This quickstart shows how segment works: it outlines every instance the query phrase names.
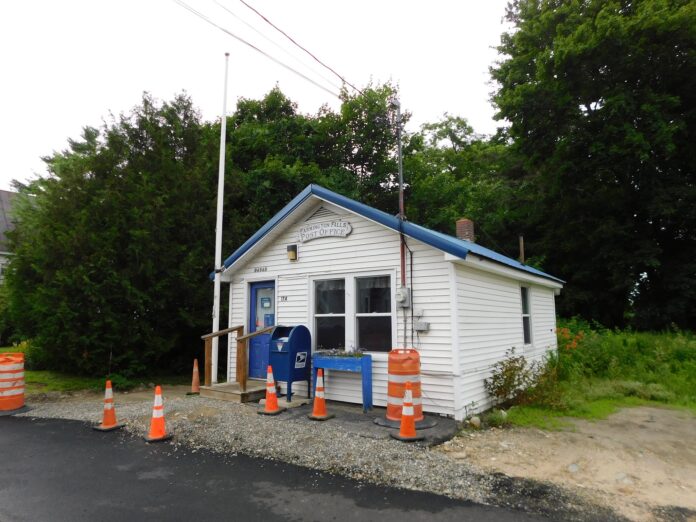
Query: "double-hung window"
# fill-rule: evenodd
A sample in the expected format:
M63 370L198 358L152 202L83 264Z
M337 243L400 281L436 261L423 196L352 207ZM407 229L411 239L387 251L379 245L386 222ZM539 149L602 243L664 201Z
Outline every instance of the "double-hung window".
M315 308L314 312L315 322L316 349L343 349L345 345L346 310L345 303L345 280L341 279L315 280Z
M335 349L356 349L373 352L387 352L393 347L392 332L393 313L391 276L379 274L367 276L358 275L350 277L314 280L314 336L316 350Z
M525 345L531 344L532 340L531 329L531 316L529 302L529 287L521 287L522 320L524 341Z
M364 277L356 278L356 338L357 347L364 351L390 351L392 342L391 327L392 320L391 315L391 288L389 276L379 276L377 277Z

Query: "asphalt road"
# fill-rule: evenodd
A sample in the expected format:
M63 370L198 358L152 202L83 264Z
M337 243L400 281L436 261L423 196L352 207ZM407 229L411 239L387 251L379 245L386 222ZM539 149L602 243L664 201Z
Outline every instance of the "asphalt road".
M436 495L370 485L290 465L242 456L224 457L206 452L182 450L168 443L148 444L123 432L100 433L79 422L59 420L1 417L0 425L0 522L81 521L200 521L215 520L352 521L372 520L384 522L445 521L522 521L543 519L515 512L445 498Z

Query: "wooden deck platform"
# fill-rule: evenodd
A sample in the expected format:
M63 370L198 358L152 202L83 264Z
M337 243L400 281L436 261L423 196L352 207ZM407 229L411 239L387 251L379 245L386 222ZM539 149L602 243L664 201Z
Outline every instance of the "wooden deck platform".
M249 380L247 383L246 391L242 392L238 383L228 383L216 384L209 386L200 386L200 396L210 398L240 403L247 402L255 402L265 397L266 380Z

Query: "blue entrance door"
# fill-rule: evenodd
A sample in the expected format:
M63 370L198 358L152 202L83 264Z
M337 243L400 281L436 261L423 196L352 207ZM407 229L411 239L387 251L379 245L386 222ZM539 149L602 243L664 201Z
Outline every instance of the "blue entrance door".
M252 333L266 327L275 325L275 293L273 280L250 283L250 303L248 333ZM256 336L249 339L249 378L265 378L269 357L268 346L270 339L270 333Z

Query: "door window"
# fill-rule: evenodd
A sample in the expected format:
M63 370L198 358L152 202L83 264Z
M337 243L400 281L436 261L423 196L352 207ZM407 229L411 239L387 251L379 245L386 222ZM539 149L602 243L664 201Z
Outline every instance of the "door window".
M256 291L256 301L255 305L256 317L255 330L261 329L275 324L275 309L274 288L258 288Z

